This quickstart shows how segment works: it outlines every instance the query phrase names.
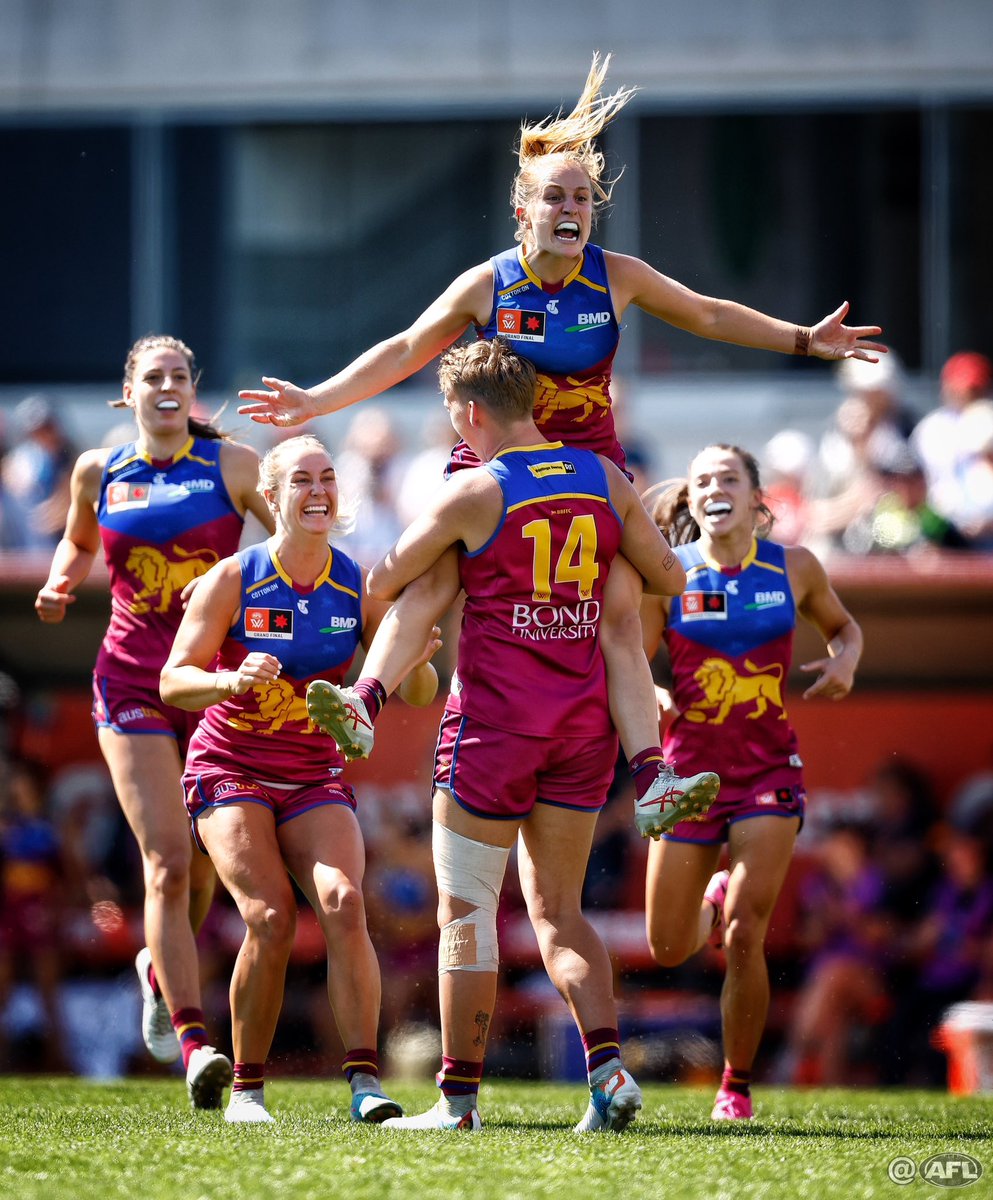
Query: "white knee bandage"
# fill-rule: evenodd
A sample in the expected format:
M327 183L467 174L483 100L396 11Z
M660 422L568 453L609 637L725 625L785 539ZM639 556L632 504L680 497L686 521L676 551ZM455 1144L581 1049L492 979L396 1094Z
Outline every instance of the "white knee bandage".
M510 849L485 844L462 836L435 822L433 828L433 855L439 892L474 906L474 912L446 923L440 931L439 954L439 974L455 970L476 971L496 971L499 964L496 919L498 902Z

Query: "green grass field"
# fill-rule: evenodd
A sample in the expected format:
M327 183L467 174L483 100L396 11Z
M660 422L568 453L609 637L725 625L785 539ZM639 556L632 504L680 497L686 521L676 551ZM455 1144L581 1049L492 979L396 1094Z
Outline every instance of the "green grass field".
M282 1197L304 1200L460 1197L476 1200L546 1197L740 1200L749 1197L844 1200L848 1197L992 1196L993 1192L993 1124L989 1099L920 1092L790 1090L760 1087L755 1091L759 1116L750 1124L713 1124L708 1119L713 1090L649 1084L641 1118L622 1135L573 1135L571 1127L586 1106L581 1086L497 1081L486 1083L480 1099L485 1128L479 1135L405 1134L349 1124L344 1083L276 1080L267 1087L267 1102L278 1124L262 1128L226 1126L220 1113L191 1113L180 1081L139 1081L99 1084L70 1079L0 1078L0 1196L28 1200L80 1197L84 1200L217 1200ZM931 1155L964 1150L983 1166L983 1177L953 1191L917 1178L902 1187L888 1177L888 1163L901 1156L919 1165ZM391 1092L413 1113L435 1102L432 1084L396 1085Z

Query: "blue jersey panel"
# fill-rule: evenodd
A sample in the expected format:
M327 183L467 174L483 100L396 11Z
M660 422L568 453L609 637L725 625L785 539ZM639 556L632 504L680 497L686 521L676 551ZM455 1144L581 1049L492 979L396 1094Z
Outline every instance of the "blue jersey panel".
M530 272L517 247L491 258L494 275L494 304L489 322L477 330L483 338L502 337L521 355L533 363L537 371L563 376L581 376L599 366L607 372L619 339L619 329L611 300L603 252L598 246L588 244L581 262L559 288L551 289Z
M360 566L343 554L333 551L328 572L316 581L313 591L304 593L297 589L270 555L267 543L263 543L238 552L244 591L242 615L228 637L245 645L246 652L266 652L274 655L282 662L284 676L296 680L309 680L350 662L361 640L362 626L361 604L362 580Z

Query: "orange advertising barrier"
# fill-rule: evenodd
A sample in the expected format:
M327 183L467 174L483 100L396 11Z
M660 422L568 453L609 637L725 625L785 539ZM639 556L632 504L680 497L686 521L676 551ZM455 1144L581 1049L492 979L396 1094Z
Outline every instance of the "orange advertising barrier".
M858 788L889 758L908 759L932 779L943 803L968 776L984 769L993 769L993 693L951 691L856 691L843 702L805 701L792 688L785 698L788 715L797 730L808 790ZM429 795L433 753L443 705L441 697L425 708L413 708L394 696L386 706L376 724L376 745L371 759L350 764L346 777L358 790L365 784L383 787L406 783L424 787L426 802ZM19 751L54 770L70 762L97 761L100 757L90 715L90 692L77 689L44 693L27 706L18 742Z

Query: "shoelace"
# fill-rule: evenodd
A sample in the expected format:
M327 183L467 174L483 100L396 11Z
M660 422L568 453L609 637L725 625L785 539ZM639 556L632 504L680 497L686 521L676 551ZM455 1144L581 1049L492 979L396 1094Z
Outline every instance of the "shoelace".
M372 723L362 717L355 705L351 703L347 703L345 709L344 720L351 722L354 731L358 731L359 726L361 725L369 729L373 728Z

